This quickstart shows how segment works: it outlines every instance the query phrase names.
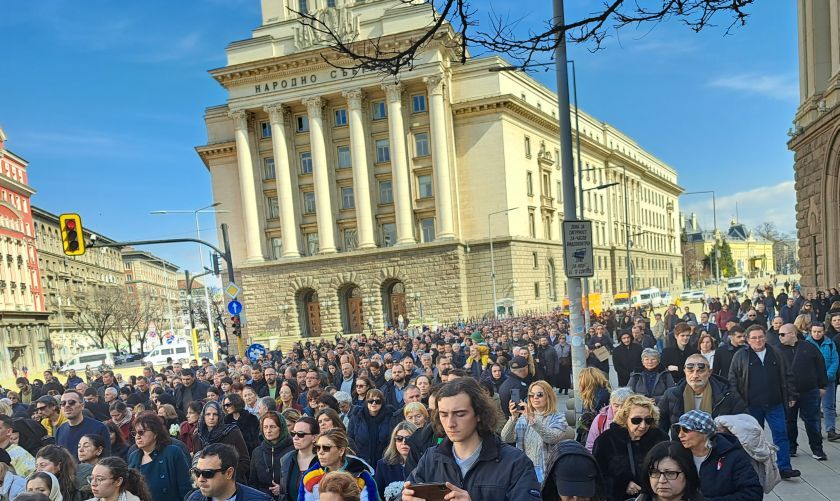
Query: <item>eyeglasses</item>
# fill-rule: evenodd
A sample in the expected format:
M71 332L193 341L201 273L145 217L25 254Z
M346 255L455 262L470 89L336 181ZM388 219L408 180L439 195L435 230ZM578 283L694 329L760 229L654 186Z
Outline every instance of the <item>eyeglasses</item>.
M216 476L217 473L224 471L222 468L214 469L202 469L194 468L190 471L198 478L202 477L206 479L210 479Z
M74 406L80 402L73 400L66 400L68 401L63 401L61 402L61 406L73 407Z
M399 443L405 442L410 437L406 436L402 436L399 435L395 436L395 441Z
M380 399L371 399L366 401L369 404L377 405L381 405L382 404L382 400Z
M654 469L650 469L649 474L650 478L654 479L658 479L663 476L665 479L670 481L675 480L679 477L679 475L683 473L682 471L662 471Z
M649 416L645 417L641 417L638 416L630 418L630 422L635 425L640 425L643 421L647 426L653 425L655 421L653 417Z
M528 394L528 397L531 398L544 398L545 396L546 395L542 392L537 392L539 393Z
M90 485L97 485L108 480L112 480L114 478L112 477L99 477L89 476L88 475L87 480Z
M296 438L303 439L305 436L310 435L315 435L314 433L300 432L295 432L293 431L288 433L294 438Z
M687 370L689 371L698 370L705 370L708 368L708 364L704 363L686 363L684 367L686 371Z
M328 453L336 446L330 445L314 445L313 448L316 453L318 453L322 451L326 453Z

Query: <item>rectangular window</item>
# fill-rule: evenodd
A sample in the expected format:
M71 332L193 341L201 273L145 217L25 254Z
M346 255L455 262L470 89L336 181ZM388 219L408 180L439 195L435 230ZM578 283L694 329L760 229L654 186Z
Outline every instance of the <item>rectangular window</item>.
M379 200L380 204L388 204L393 203L392 180L384 180L379 182Z
M430 242L434 241L435 237L435 227L434 218L425 218L420 220L420 224L422 237L422 242Z
M417 177L418 181L418 190L419 198L429 198L433 196L432 175L421 175Z
M390 148L388 139L380 139L375 142L376 150L376 163L386 163L390 162Z
M526 181L527 195L532 197L534 193L533 188L533 176L531 172L527 172L526 175Z
M533 210L530 210L528 215L529 221L529 235L531 238L535 238L536 234L535 223L535 215Z
M396 227L395 223L383 223L381 229L382 227L382 241L383 247L389 247L395 245L396 241Z
M314 233L308 233L305 235L306 247L307 256L308 254L310 256L318 254L319 250L319 240L318 233L316 232Z
M338 169L343 169L350 168L352 165L351 151L349 146L343 145L345 146L337 146L337 165Z
M295 117L296 129L296 133L304 133L309 131L309 123L307 115L298 115Z
M415 143L415 153L416 157L425 157L430 155L429 150L429 134L424 132L425 133L418 133L414 135Z
M412 95L412 113L418 113L427 111L426 98L425 94Z
M307 4L307 0L298 0L298 11L301 13L307 13L308 11Z
M347 228L343 230L344 251L351 251L356 249L358 244L357 231L355 228Z
M355 207L354 195L352 187L341 187L341 205L342 209L351 209Z
M525 156L528 158L532 157L531 156L531 142L530 137L526 136L525 137Z
M337 127L346 126L348 123L347 112L346 108L339 108L335 110L335 126Z
M540 298L540 286L539 282L534 282L534 290L535 298L538 299Z
M336 7L336 0L327 0L327 6L328 8L332 8Z
M263 180L274 180L276 176L275 173L275 165L273 157L268 157L263 160Z
M281 258L282 252L282 239L278 237L272 237L270 240L270 246L272 254L272 258L276 260Z
M266 205L267 209L267 219L275 219L279 218L279 204L278 197L267 197Z
M533 268L536 269L538 268L538 253L536 252L532 252L532 256Z
M261 137L264 139L272 137L272 133L271 126L270 122L260 122Z
M301 152L299 155L300 172L303 174L312 174L313 166L311 152L306 152Z
M372 112L373 120L381 120L387 118L387 109L385 101L374 101L372 104Z
M313 214L316 212L316 208L315 197L314 192L304 192L303 195L304 210L304 214Z

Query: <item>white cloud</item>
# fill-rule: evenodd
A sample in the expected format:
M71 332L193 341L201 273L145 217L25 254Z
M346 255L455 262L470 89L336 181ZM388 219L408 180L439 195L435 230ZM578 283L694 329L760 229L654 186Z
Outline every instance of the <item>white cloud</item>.
M773 222L780 231L795 236L796 214L795 208L796 198L793 180L781 182L775 185L753 188L730 194L716 193L717 227L724 233L737 214L737 220L752 229L764 222ZM713 207L711 195L705 194L685 195L680 199L680 210L688 219L692 212L697 214L699 227L708 230L713 230Z
M798 81L795 75L783 74L785 75L748 73L741 73L733 75L719 77L709 82L709 86L724 89L750 94L759 95L785 101L798 101L799 97Z

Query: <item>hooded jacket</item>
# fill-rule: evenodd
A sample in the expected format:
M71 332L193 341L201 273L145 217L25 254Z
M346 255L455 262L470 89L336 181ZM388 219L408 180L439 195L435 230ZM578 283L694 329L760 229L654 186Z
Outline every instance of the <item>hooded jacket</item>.
M540 487L537 480L533 464L521 450L503 443L497 436L490 434L482 437L482 444L479 457L466 476L462 476L460 468L454 459L453 444L447 437L440 445L427 450L416 467L406 480L413 484L431 482L449 482L467 491L473 500L535 501L540 499Z
M352 409L347 431L348 437L352 437L356 448L354 449L358 456L370 465L375 465L382 456L389 443L392 425L395 409L389 405L384 405L376 416L371 416L366 405ZM401 421L403 416L399 415L397 422Z
M765 493L770 493L775 485L779 483L781 479L776 459L777 447L766 440L763 429L755 418L748 414L732 415L715 417L715 423L718 428L723 428L736 437L746 452L752 460L752 464L757 473Z
M340 470L349 473L356 479L361 491L360 501L378 501L378 493L375 482L366 464L355 457L348 456ZM298 501L315 501L320 499L319 489L319 483L327 472L322 468L319 462L317 462L303 474L300 484L298 494Z
M269 488L274 483L284 486L281 466L282 458L288 453L294 450L291 437L287 434L285 438L273 443L265 440L252 452L248 485L265 493L270 494Z
M737 391L731 388L728 381L721 377L711 374L708 384L712 387L712 417L745 413L748 407ZM684 393L688 382L684 380L678 384L666 391L658 404L660 415L659 427L667 433L672 427L686 411L684 403Z
M736 437L726 433L719 433L711 436L712 449L709 455L702 463L699 471L700 489L707 501L759 501L763 499L763 490L749 456L741 445Z

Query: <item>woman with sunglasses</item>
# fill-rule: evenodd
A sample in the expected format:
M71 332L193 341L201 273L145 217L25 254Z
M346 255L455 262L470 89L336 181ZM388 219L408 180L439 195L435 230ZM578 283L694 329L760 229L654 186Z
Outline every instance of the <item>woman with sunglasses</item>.
M410 449L408 439L418 428L410 422L404 421L396 426L392 432L389 444L382 458L376 464L374 477L379 493L380 499L387 501L398 499L402 491L402 485L410 472L406 472L405 465ZM387 488L393 483L399 483L397 487ZM386 495L386 491L390 493L391 489L395 491L392 495Z
M704 499L699 490L699 480L690 454L677 442L661 442L654 446L648 454L643 465L642 492L634 501L695 501Z
M365 463L359 459L348 455L349 447L347 434L343 431L338 429L333 429L320 434L317 439L314 447L319 461L304 473L299 488L297 501L314 501L319 499L319 484L325 474L331 471L344 471L354 476L361 489L360 501L378 501L378 493L376 484Z
M252 462L250 470L249 486L278 498L281 493L285 492L282 488L281 459L287 454L294 450L293 441L286 427L285 419L276 412L267 412L260 421L260 429L264 438L262 442L252 453Z
M108 457L99 462L94 468L90 478L90 483L94 497L87 501L153 501L153 497L143 476L138 470L129 467L125 461L116 457Z
M358 376L356 379L352 394L353 400L353 405L356 407L365 407L366 405L365 396L369 390L374 389L374 385L368 377L364 376Z
M183 450L173 443L162 419L152 411L145 411L137 416L134 422L135 442L137 449L129 454L128 466L139 470L144 477L155 501L164 501L175 498L182 499L190 490L190 466L189 459Z
M238 426L242 434L249 452L253 451L260 443L260 421L256 416L245 410L245 403L243 398L239 395L235 393L229 393L223 400L223 408L226 414L224 420L225 424L234 424Z
M511 415L502 429L501 436L503 442L516 443L517 448L525 452L534 465L538 481L542 483L544 476L544 468L548 461L550 453L550 445L556 444L562 440L572 438L574 432L568 425L563 414L558 412L556 396L551 386L545 381L540 380L533 383L529 386L526 403L517 404L512 401L508 403Z
M351 414L347 432L349 436L353 438L356 452L359 457L370 465L375 465L382 455L389 442L392 417L395 411L393 407L385 404L384 395L382 391L375 389L367 391L365 407L354 409Z
M619 501L640 495L642 478L645 473L642 464L647 453L658 443L669 440L667 434L657 427L659 411L653 400L641 395L632 395L626 399L615 416L613 425L601 434L594 443L593 454L604 476L606 499L613 501Z
M314 451L314 443L320 431L317 422L314 418L303 415L294 425L290 434L292 438L293 450L283 456L280 461L280 478L278 482L289 501L298 501L299 488L303 474L317 463L317 456Z
M196 446L200 449L215 443L224 443L233 447L239 455L239 461L236 470L236 482L247 483L250 461L250 454L242 433L236 424L229 424L223 423L222 405L216 401L210 401L205 404L196 431Z

